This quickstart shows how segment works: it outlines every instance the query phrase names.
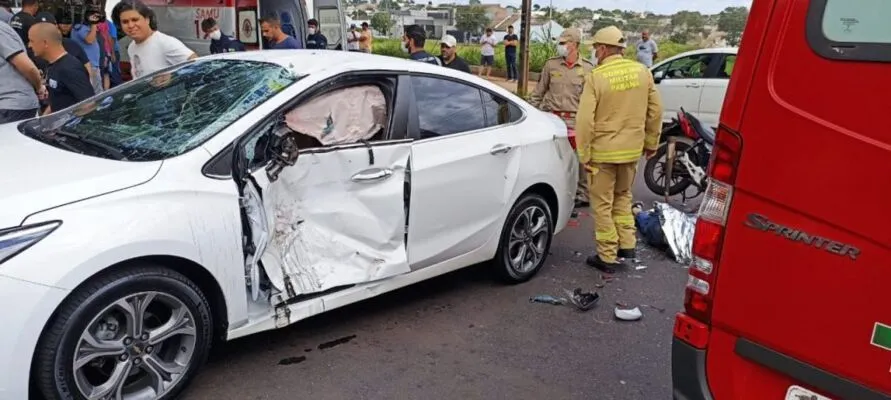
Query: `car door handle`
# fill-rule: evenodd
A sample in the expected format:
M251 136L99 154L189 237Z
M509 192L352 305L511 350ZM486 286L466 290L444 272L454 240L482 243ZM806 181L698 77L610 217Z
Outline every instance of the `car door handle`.
M686 85L687 88L700 88L701 86L700 84L696 83L691 83Z
M372 168L365 170L361 171L352 176L352 181L365 183L378 181L386 179L393 175L393 170L388 168Z
M511 146L504 144L498 144L490 149L490 154L495 155L508 153L512 148Z

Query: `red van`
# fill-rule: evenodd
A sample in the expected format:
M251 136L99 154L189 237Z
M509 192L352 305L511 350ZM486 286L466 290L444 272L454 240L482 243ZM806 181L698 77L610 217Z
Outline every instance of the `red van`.
M693 246L695 258L690 267L683 312L676 316L672 354L674 399L735 399L856 400L891 399L891 142L891 67L891 0L754 0L722 111L709 171L711 180L702 203Z

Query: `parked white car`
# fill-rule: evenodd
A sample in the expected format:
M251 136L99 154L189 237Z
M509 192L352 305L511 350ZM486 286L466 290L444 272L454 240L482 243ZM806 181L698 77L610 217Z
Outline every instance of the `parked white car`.
M706 126L717 127L732 70L736 60L737 48L707 48L680 54L662 61L651 68L652 72L663 102L663 123L670 123L677 113L682 108L695 116Z
M578 164L562 120L534 109L510 92L473 75L413 61L358 53L297 50L231 53L201 58L108 91L73 107L42 118L0 126L0 166L6 172L0 180L0 280L0 399L28 399L29 382L48 399L173 399L197 373L215 339L228 340L292 324L302 319L487 260L509 283L529 280L545 262L553 236L565 227L572 211Z

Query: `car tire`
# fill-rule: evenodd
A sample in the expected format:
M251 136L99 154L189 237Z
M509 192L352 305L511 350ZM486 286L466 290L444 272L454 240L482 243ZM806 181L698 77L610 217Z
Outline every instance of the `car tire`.
M517 201L507 216L501 235L494 263L495 270L500 278L507 283L521 283L529 280L539 271L547 259L554 233L554 224L550 207L543 197L537 194L526 194Z
M644 177L645 183L649 190L655 194L660 196L664 196L666 191L664 185L657 182L655 175L656 166L662 165L663 173L667 172L667 143L663 143L658 148L655 155L646 162L644 170ZM678 182L668 188L668 196L673 196L682 193L692 184L692 180L684 172L684 167L677 159L673 168L673 173L679 173L684 175ZM690 145L682 141L675 141L675 154L687 152L691 149ZM695 154L688 153L694 163L696 163Z
M33 374L36 388L49 400L86 398L85 392L100 390L117 377L125 377L121 385L107 385L112 387L122 387L124 393L131 393L142 385L145 393L161 394L157 399L174 399L184 389L206 361L212 341L213 322L209 303L199 288L185 276L164 267L148 264L141 264L134 267L110 272L91 279L73 291L58 309L42 333L36 350ZM131 322L141 320L141 325Z

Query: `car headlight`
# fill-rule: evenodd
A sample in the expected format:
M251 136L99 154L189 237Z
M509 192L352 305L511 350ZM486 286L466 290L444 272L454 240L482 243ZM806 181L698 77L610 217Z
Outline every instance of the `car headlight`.
M11 258L35 244L47 236L62 224L59 220L5 229L0 230L0 264Z

